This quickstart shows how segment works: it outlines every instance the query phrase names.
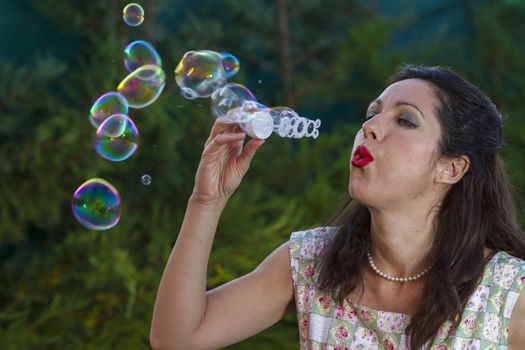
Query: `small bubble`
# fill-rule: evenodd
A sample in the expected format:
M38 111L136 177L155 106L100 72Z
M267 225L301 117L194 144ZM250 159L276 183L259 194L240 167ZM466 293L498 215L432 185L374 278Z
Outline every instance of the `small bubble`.
M139 26L144 20L144 12L143 7L136 3L131 3L127 5L126 5L124 9L123 10L123 19L126 24L133 27Z
M261 84L262 82L262 80L258 80L258 84Z
M151 184L152 180L151 176L147 174L146 174L141 177L141 183L146 186Z

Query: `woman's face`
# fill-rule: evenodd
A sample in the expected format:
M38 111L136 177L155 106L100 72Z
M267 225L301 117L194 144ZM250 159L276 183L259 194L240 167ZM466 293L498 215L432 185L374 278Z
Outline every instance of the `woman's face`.
M408 79L390 85L378 98L371 102L366 113L366 120L355 138L351 157L349 190L351 197L370 207L401 208L402 203L415 203L414 200L436 199L436 187L432 186L437 172L438 144L441 134L441 128L436 115L436 109L439 103L431 85L424 80L416 79Z

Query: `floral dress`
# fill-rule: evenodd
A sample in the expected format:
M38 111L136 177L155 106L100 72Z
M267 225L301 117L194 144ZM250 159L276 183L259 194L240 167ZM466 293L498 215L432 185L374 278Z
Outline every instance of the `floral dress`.
M348 299L340 306L327 293L315 288L316 273L314 269L314 260L334 235L335 227L321 227L316 229L292 233L289 245L292 277L300 337L300 350L382 349L389 350L409 349L406 328L410 320L410 314L389 312L373 309L356 303ZM463 313L459 328L451 333L450 338L446 338L452 323L446 322L440 328L431 349L436 350L466 349L470 350L493 349L502 350L507 348L507 339L510 316L516 301L525 284L525 262L504 252L497 252L487 264L482 280L469 300Z

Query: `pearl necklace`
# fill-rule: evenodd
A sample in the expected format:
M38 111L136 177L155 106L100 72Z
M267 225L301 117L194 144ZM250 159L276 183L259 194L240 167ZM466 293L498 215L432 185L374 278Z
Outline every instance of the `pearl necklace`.
M430 269L432 268L433 264L432 264L423 271L420 273L414 276L404 277L397 277L391 276L381 271L375 264L372 259L370 251L367 251L367 253L368 261L373 271L378 275L387 280L395 282L400 282L402 283L415 281L419 279L429 272Z

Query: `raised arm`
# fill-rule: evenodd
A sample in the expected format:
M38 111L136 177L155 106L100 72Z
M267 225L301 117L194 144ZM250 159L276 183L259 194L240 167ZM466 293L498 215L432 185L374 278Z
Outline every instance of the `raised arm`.
M263 141L252 139L243 148L244 133L234 132L237 128L232 125L217 121L214 126L206 143L196 175L194 189L189 201L181 229L166 266L161 280L154 309L150 337L151 346L155 349L214 349L232 344L253 335L275 323L287 312L291 310L293 290L291 282L287 244L283 244L251 273L206 293L206 278L208 261L219 218L228 199L237 187L248 169L253 155Z

